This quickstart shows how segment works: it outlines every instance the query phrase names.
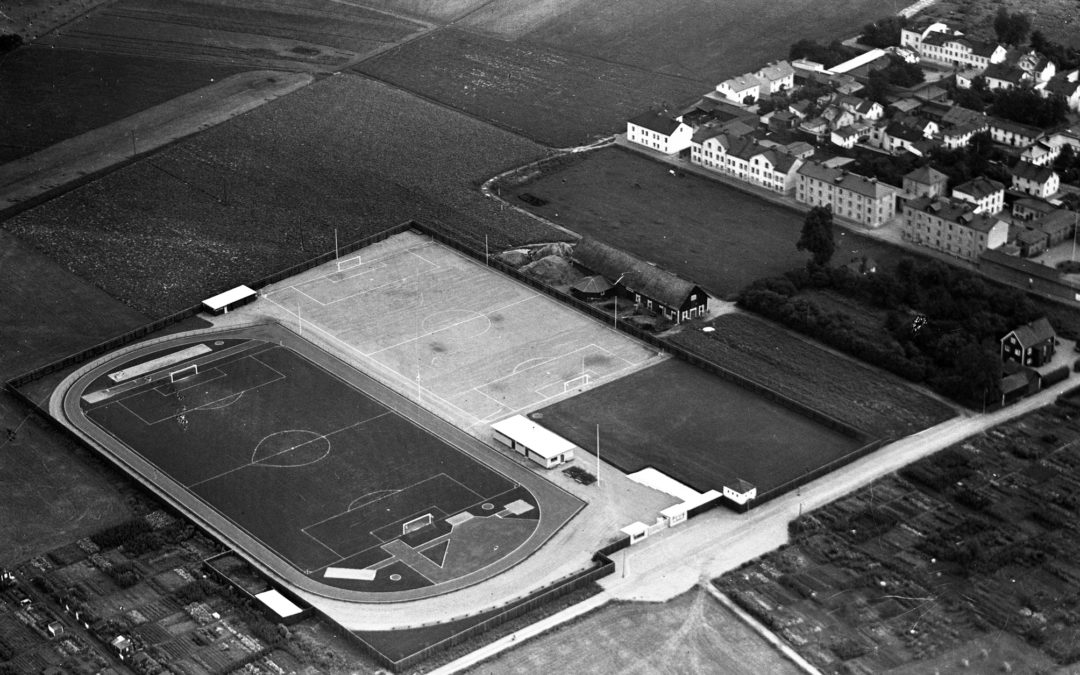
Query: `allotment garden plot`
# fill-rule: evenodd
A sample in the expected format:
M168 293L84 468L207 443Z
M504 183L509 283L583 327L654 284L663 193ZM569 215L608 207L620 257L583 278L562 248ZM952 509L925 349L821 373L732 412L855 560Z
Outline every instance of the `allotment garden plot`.
M263 294L265 298L282 308L307 331L329 340L406 395L463 427L487 424L615 378L660 360L658 353L477 262L417 234L404 233L294 279Z
M121 460L229 537L234 527L314 582L380 599L406 599L444 592L496 575L534 551L581 507L580 501L529 472L504 461L502 472L488 462L495 453L465 444L451 432L435 434L441 427L389 391L279 326L273 324L224 332L200 333L166 341L97 363L65 394L66 419ZM262 561L274 568L275 562L260 554Z

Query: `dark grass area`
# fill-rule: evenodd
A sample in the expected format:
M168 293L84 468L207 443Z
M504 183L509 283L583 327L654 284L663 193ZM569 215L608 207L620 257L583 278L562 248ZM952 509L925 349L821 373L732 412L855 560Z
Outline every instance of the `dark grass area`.
M420 38L358 65L358 70L522 134L549 146L564 147L582 144L625 129L626 120L652 105L667 101L673 104L685 102L712 88L714 83L660 74L534 44L507 41L453 29L443 29Z
M707 334L695 328L687 328L668 337L672 342L690 350L737 374L769 387L800 403L864 430L874 437L903 437L955 416L953 407L924 391L919 390L894 375L841 355L775 324L747 314L736 313L722 315L708 323L716 330Z
M859 440L829 429L778 404L688 364L673 359L541 409L543 425L584 448L585 455L595 455L596 424L600 427L601 457L627 473L653 467L698 490L721 489L725 482L741 478L755 484L760 492L775 488L846 454L860 446Z
M341 242L352 241L410 220L436 221L483 240L487 233L492 249L528 242L566 240L569 235L483 197L476 187L494 174L544 156L542 146L387 86L351 74L323 80L190 138L4 222L1 227L24 238L69 269L149 316L162 316L195 303L215 292L251 281L333 249L335 229Z
M752 281L804 266L809 256L795 247L805 217L797 212L708 179L690 175L677 178L669 174L669 166L615 146L591 153L533 182L502 190L504 198L513 198L525 208L581 234L592 236L679 274L728 299ZM884 265L893 264L906 254L901 249L837 228L834 262L840 264L866 255ZM530 206L515 197L528 192L549 202L543 206Z
M15 51L0 61L0 139L0 162L7 162L159 104L241 71L239 67L200 62L115 54L59 48L30 47Z
M497 498L517 487L513 481L483 465L289 349L251 339L246 351L221 358L195 375L172 384L159 382L139 386L118 398L83 406L92 420L301 570L328 583L319 572L328 565L353 564L386 541L400 537L404 522L431 511L440 519ZM374 582L348 582L347 587L364 591L401 590L431 583L413 571L403 572L396 563L380 570Z

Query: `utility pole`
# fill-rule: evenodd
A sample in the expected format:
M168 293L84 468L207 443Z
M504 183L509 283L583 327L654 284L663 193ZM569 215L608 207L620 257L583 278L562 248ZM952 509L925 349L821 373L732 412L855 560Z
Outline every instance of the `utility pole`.
M600 437L599 426L597 423L596 428L596 455L597 461L596 468L597 484L598 488L601 484L600 473Z

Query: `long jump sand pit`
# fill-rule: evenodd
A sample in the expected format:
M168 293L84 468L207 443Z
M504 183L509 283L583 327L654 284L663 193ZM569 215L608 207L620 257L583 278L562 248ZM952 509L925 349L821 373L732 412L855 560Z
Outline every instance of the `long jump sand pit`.
M311 340L326 341L361 367L410 398L464 428L480 427L521 411L528 411L611 380L662 360L661 354L480 263L415 232L403 233L269 288L262 296L277 307L279 319Z

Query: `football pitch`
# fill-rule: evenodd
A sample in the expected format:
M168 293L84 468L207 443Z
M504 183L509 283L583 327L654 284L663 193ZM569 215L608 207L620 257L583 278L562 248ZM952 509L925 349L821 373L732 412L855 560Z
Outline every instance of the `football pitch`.
M618 332L425 236L407 231L264 290L262 297L277 307L280 319L313 340L325 341L396 390L465 429L487 425L515 414L533 409L664 360L660 354Z
M270 325L190 335L145 346L95 364L66 393L64 406L69 421L155 485L174 488L170 495L214 524L235 528L312 581L357 593L369 600L411 599L446 592L496 575L534 551L583 506L579 500L450 427L278 325Z

